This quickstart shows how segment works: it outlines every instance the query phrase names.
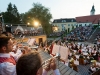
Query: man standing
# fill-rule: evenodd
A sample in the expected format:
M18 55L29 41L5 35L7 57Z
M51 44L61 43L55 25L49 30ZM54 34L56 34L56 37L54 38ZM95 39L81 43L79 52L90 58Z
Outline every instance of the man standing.
M15 62L14 57L13 57L8 53L12 51L13 47L13 41L9 38L11 37L0 37L0 75L16 75L16 69L15 71L16 61Z
M18 59L23 53L22 53L19 55L16 54L15 56L11 55L11 53L10 53L13 49L13 42L10 37L2 36L0 38L0 75L16 75L16 63Z

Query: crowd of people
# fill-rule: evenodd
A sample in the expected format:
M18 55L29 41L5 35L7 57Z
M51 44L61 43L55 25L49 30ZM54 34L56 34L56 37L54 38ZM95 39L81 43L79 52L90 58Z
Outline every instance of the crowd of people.
M100 33L99 31L96 35L96 40L99 40L100 38Z
M2 35L0 35L0 67L0 75L32 75L47 75L48 71L50 71L52 69L54 71L54 75L60 75L60 73L59 68L58 70L55 62L55 59L53 58L50 59L49 62L45 68L41 66L43 66L41 58L38 52L39 51L32 51L30 47L26 46L24 46L15 40L17 39L9 33L2 33ZM78 71L77 65L85 65L89 64L91 65L89 70L90 72L91 73L96 72L99 68L100 70L100 41L98 41L98 44L96 44L90 45L92 44L77 43L74 41L84 41L88 39L88 38L91 34L93 30L93 27L91 26L86 26L82 27L76 28L76 30L66 37L68 38L63 40L62 39L58 40L51 40L47 41L44 43L40 43L40 44L39 48L43 49L46 52L51 55L52 55L52 53L54 45L58 45L62 46L67 47L69 51L68 52L68 60L69 61L65 62L61 60L61 62L64 62L66 66L68 66L74 70L78 72ZM99 39L99 34L97 36ZM69 42L69 41L73 41L74 42ZM28 32L27 34L29 35ZM34 35L33 33L32 35Z
M66 40L73 41L87 41L85 40L89 39L89 37L93 31L94 30L93 26L89 25L91 26L81 26L77 28L69 34L68 34L66 38L68 39Z
M56 45L60 45L66 47L68 47L70 52L69 51L68 58L68 62L67 60L66 65L72 68L73 70L78 71L77 65L88 65L89 64L90 65L91 64L89 71L91 71L88 73L91 73L96 72L99 68L100 70L100 46L99 46L95 44L94 45L90 44L84 44L72 42L70 44L67 40L66 42L62 40L57 40L59 41L53 41L52 44L49 40L48 43L46 43L45 47L44 45L44 50L50 54L52 54L53 46Z
M14 36L19 35L31 36L35 36L38 35L43 34L43 32L38 30L31 30L29 31L14 31L13 34Z

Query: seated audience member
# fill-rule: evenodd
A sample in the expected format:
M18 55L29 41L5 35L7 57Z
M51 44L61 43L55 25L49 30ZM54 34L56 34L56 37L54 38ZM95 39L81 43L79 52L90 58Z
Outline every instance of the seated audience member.
M93 65L92 64L89 70L89 71L93 73L94 72L96 71L96 67Z
M16 75L16 61L18 57L19 56L15 56L15 57L9 53L13 50L13 42L10 37L6 37L2 36L1 38L0 36L0 75ZM21 55L20 54L20 56L21 56Z
M56 67L56 64L54 59L52 59L50 60L48 65L46 65L48 66L43 69L43 67L42 69L43 65L41 59L41 58L38 52L34 51L36 52L32 52L24 55L20 57L17 63L16 68L17 75L47 75L47 73L50 69L54 70L54 75L60 75L59 71Z

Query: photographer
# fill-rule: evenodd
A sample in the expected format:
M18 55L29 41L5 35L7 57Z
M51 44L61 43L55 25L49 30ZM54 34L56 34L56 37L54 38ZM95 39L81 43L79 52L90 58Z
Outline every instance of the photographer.
M51 68L54 72L54 75L60 75L59 71L56 67L55 59L51 58L53 59L50 59L47 65L44 69L42 68L44 64L42 64L42 61L40 56L38 52L34 51L36 52L32 52L24 55L20 57L17 63L16 68L17 75L47 75L47 72L51 70Z

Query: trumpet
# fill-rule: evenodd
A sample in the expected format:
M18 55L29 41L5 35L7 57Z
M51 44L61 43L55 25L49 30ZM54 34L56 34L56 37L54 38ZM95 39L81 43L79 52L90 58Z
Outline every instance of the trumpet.
M44 60L43 67L47 67L50 62L51 58L49 59L45 61ZM61 56L60 57L60 53L56 53L56 55L52 58L57 58L58 62L59 61Z

